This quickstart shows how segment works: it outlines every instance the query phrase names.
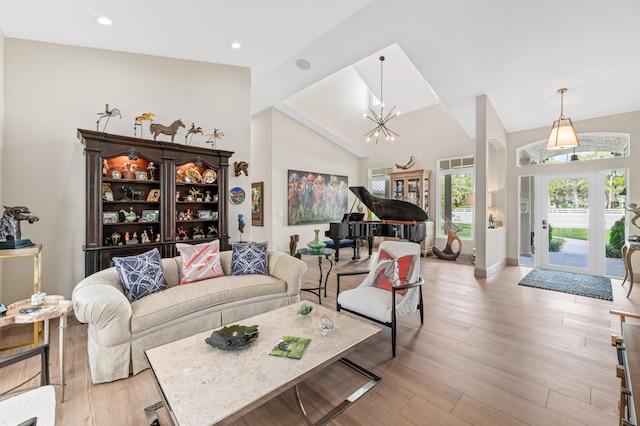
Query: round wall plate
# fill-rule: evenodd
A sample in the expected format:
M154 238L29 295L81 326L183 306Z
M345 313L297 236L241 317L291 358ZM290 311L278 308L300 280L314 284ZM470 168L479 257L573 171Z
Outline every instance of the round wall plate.
M242 203L245 201L246 195L245 191L242 188L238 187L233 187L229 192L228 196L231 203L237 205Z

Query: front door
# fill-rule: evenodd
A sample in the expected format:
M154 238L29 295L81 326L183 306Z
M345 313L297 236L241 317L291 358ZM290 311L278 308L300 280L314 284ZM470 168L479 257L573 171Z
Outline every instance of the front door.
M538 214L537 230L539 254L536 258L536 266L547 269L596 275L604 275L604 262L597 259L604 259L604 227L596 224L602 223L604 210L598 200L602 200L604 191L599 191L596 185L598 180L595 172L586 172L572 175L542 176L540 196Z

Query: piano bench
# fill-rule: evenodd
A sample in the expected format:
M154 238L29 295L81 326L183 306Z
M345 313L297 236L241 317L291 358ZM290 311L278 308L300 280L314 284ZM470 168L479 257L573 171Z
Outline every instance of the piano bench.
M351 248L355 245L353 240L345 239L341 239L339 243L339 248ZM326 240L325 243L327 248L335 249L335 246L333 240Z

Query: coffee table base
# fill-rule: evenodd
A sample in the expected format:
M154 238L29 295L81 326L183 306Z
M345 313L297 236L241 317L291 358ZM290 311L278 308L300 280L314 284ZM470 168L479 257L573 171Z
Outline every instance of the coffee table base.
M340 361L370 379L370 380L354 392L343 401L332 409L319 420L314 423L309 420L298 391L298 384L294 385L295 395L302 413L306 419L308 425L319 426L324 426L330 422L341 413L362 396L370 390L382 380L380 377L360 366L347 358L341 358ZM149 426L159 426L159 422L157 417L156 410L163 407L164 403L161 401L145 408L145 415Z

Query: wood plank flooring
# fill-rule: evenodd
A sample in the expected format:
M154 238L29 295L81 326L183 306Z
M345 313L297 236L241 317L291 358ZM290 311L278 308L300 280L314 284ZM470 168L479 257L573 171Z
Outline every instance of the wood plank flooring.
M620 280L612 280L614 302L516 285L530 269L522 267L506 267L488 279L474 279L472 265L462 262L449 262L430 257L421 259L421 274L424 278L425 324L421 327L418 313L401 321L398 331L398 353L395 359L391 357L390 333L388 329L352 354L350 358L383 378L380 384L331 422L333 426L369 425L617 425L617 403L620 383L615 375L616 355L609 336L620 331L619 319L609 314L611 308L640 313L640 289L636 289L629 300ZM70 318L67 334L67 378L66 401L58 406L58 425L141 425L145 423L144 408L160 399L149 371L113 383L91 385L86 352L86 326ZM324 414L326 407L341 401L367 379L338 363L300 385L300 394L310 418L315 421ZM304 422L291 389L232 424L237 425L300 425ZM347 248L330 275L328 297L322 299L322 304L335 310L335 272L366 269L370 260L351 261ZM0 370L0 392L27 379L39 368L36 362ZM30 338L31 326L13 326L0 329L1 345ZM52 324L52 382L58 382L57 322ZM318 264L313 257L305 257L309 267L302 286L317 286ZM363 277L344 280L347 288L356 286ZM159 410L161 424L169 424L166 409ZM303 291L301 298L318 303L315 295ZM202 410L208 403L202 400Z

